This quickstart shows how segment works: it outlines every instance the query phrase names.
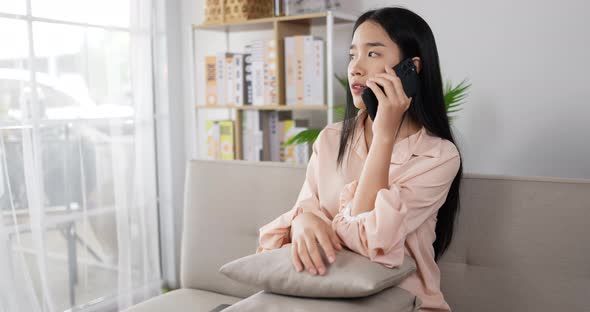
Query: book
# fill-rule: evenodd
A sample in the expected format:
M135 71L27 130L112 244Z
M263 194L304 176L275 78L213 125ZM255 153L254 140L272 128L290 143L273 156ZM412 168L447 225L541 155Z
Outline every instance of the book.
M217 90L217 102L218 106L223 106L227 105L227 95L228 91L226 89L228 85L228 70L227 59L230 58L231 53L224 52L220 52L216 54L216 72L217 80L216 78Z
M265 98L264 87L264 56L265 46L264 40L253 40L249 45L249 53L251 54L252 68L252 91L253 95L252 100L252 105L264 105Z
M300 164L307 164L309 157L309 146L308 142L303 144L291 145L282 148L281 153L280 160L287 163ZM299 133L308 129L308 120L284 120L280 122L279 135L281 138L281 145L283 144Z
M305 58L305 53L304 49L305 45L305 38L308 36L295 36L295 57L294 61L295 69L295 100L294 105L304 105L304 97L305 91L304 78L305 68L304 64Z
M234 79L235 75L233 67L234 61L233 53L226 53L224 65L224 71L225 71L224 75L225 81L224 80L225 97L224 101L225 105L235 105L234 96L234 86L235 84Z
M220 158L223 160L231 160L235 159L234 131L234 124L233 120L223 120L218 122L219 124L219 128L220 136L219 134L220 154Z
M271 161L270 142L270 122L269 120L271 111L260 111L260 124L259 129L261 130L263 139L262 150L262 154L261 161Z
M270 111L268 120L269 124L268 127L269 135L269 139L270 161L280 161L280 144L279 131L278 133L279 127L279 111Z
M234 104L239 106L243 106L245 104L246 90L244 86L244 71L245 67L244 62L244 54L234 54L233 58L234 82Z
M245 100L244 105L252 105L253 101L252 81L253 77L252 70L252 57L250 53L246 53L245 55L244 53L244 85L246 96ZM247 45L245 50L249 51L249 47Z
M300 103L306 105L317 105L317 103L313 103L311 94L312 94L313 85L318 83L313 76L313 65L314 61L313 44L314 40L313 36L303 36L303 73L303 88L304 92L303 97L303 103Z
M262 154L262 147L263 143L262 138L262 133L259 128L260 123L259 120L259 111L251 110L246 110L242 112L242 131L243 159L250 161L260 161Z
M264 40L264 54L263 58L264 70L264 105L278 105L278 88L277 65L277 51L276 47L277 45L274 39Z
M279 126L279 133L281 149L280 152L280 160L281 162L285 162L288 157L288 155L291 151L292 150L292 146L290 146L282 147L283 144L287 142L289 138L288 138L286 134L294 125L294 120L289 119L287 120L280 121Z
M285 100L287 105L294 105L296 102L296 87L295 83L296 79L295 56L295 40L293 36L284 38L284 72L285 80Z
M219 159L220 155L219 139L220 137L219 124L214 120L205 120L205 128L207 135L207 159L211 160L215 160Z
M312 81L311 86L310 98L306 100L306 104L311 105L324 105L325 101L324 95L325 93L324 60L324 44L323 40L314 38L312 44L312 48L311 59L309 60L311 69L311 77L305 77Z
M295 158L294 163L301 165L305 165L308 161L310 156L309 147L309 143L302 143L304 144L299 144L295 146ZM293 136L300 133L301 132L306 130L309 128L303 127L294 127L292 132Z
M323 40L309 35L304 36L297 36L285 37L284 51L285 57L284 61L285 89L285 99L287 105L323 105L325 102L324 96L325 92L324 65L324 45Z
M205 102L206 106L217 106L217 86L216 81L217 83L216 70L216 56L205 56L205 71L206 89Z

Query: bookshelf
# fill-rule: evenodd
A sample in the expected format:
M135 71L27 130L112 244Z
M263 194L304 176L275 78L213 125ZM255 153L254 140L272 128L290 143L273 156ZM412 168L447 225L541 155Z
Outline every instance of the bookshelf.
M192 79L194 106L194 114L190 115L192 132L189 136L192 158L206 158L202 151L204 139L200 136L205 129L199 126L203 123L202 116L210 113L220 117L226 111L227 119L234 119L235 152L235 159L242 160L242 116L244 111L276 111L305 112L309 113L318 112L326 113L325 124L333 123L334 95L335 91L334 66L335 26L346 24L352 26L357 17L346 13L335 11L324 12L292 16L271 17L237 22L215 23L192 25L192 61L193 75ZM236 48L231 48L236 40L235 34L244 34L244 36L260 36L275 40L277 47L277 85L278 105L229 105L205 106L204 86L199 90L199 76L204 76L202 60L207 53L211 54L214 50L204 51L202 42L212 42L221 43L215 52L233 52ZM306 35L318 35L312 31L315 26L319 26L324 31L321 36L325 43L324 48L324 74L325 88L324 95L326 103L307 103L303 105L286 105L284 38L289 36Z

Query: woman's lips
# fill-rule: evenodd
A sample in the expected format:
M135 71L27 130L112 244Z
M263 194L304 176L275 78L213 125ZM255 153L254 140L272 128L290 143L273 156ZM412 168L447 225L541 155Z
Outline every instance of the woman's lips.
M351 86L351 90L353 94L360 94L366 87L365 85L358 83L353 83Z

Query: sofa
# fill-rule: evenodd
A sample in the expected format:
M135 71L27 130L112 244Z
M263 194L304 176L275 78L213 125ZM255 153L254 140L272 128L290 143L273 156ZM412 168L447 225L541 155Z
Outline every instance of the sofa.
M461 205L453 242L438 263L441 270L441 289L453 312L540 311L590 311L590 180L579 180L555 178L498 176L475 174L464 174L460 194ZM267 162L191 160L187 165L181 256L180 288L141 303L127 310L131 312L176 311L207 312L222 304L232 304L260 290L235 282L217 271L223 264L255 252L258 241L258 229L292 207L304 180L306 170L304 166Z

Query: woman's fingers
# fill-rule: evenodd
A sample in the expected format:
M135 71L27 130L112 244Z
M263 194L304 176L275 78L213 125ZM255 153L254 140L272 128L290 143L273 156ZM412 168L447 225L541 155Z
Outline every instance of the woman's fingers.
M390 101L393 99L397 98L397 95L394 87L392 82L390 80L383 77L379 75L378 75L370 79L383 87L385 91L385 94Z
M299 242L297 248L298 246L298 254L305 267L305 269L309 271L312 274L316 274L316 270L308 252L307 244L304 242Z
M379 76L383 75L392 82L398 96L401 102L399 103L407 103L405 102L409 100L408 99L407 95L403 89L403 85L400 78L397 75L394 70L388 67L386 67L386 73L390 75L383 74L379 75Z
M326 270L322 259L318 245L316 241L315 237L306 237L305 241L307 245L307 249L309 253L309 255L314 265L317 272L313 272L311 273L315 275L318 271L322 276L324 274Z
M334 263L336 255L335 252L334 247L328 234L322 231L317 235L317 239L325 253L327 258L330 263Z
M291 248L292 262L295 268L298 272L301 272L303 270L303 266L299 257L297 249L297 242L293 242L291 245Z
M375 82L372 82L369 78L366 82L367 87L369 87L373 92L377 98L377 99L379 103L383 103L388 100L383 92Z
M329 233L330 239L334 247L335 248L340 251L343 249L341 245L340 240L338 236L334 230L330 228L328 231Z

